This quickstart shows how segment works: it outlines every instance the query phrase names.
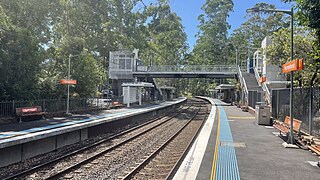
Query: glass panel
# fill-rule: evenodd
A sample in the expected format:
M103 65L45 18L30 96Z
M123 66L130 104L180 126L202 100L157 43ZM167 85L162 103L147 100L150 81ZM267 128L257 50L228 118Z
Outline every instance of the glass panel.
M127 59L126 62L126 69L131 69L131 59Z
M119 69L125 69L125 59L120 59L119 62Z

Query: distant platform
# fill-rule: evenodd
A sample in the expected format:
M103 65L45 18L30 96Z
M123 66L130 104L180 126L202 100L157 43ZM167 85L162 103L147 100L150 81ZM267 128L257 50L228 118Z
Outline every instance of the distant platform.
M161 111L163 109L170 108L185 101L188 98L180 98L168 101L158 104L142 106L138 106L130 108L115 109L102 111L101 113L97 114L74 115L67 117L59 117L43 120L25 122L19 123L19 122L10 124L0 125L0 167L32 157L36 155L52 151L58 148L84 140L101 132L103 133L106 128L111 128L108 124L119 120L126 119L151 112Z

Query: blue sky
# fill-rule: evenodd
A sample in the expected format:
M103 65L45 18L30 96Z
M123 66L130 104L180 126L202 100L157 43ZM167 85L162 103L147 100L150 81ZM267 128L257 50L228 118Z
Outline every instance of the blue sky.
M197 24L198 26L198 19L197 21L198 16L202 13L201 7L205 2L205 0L171 0L170 4L173 11L177 13L182 19L183 26L185 27L185 31L188 36L188 42L191 50L196 42L196 38L194 37L198 31ZM231 13L228 21L231 26L231 31L230 29L229 34L235 29L241 25L241 23L245 21L244 17L246 13L246 9L253 7L256 3L263 2L271 4L275 4L277 8L282 9L289 9L291 6L282 2L279 0L233 0L234 4L234 12ZM143 1L148 2L148 0ZM149 0L149 2L151 1L153 0Z

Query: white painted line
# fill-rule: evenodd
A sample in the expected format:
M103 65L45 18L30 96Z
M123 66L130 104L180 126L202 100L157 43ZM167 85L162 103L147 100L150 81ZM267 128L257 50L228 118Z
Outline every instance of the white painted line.
M278 132L272 132L272 134L276 135L274 136L279 136L281 134Z
M299 147L298 146L293 144L288 144L287 142L284 142L283 144L282 142L282 146L286 147L284 148L289 148L298 149Z
M318 162L312 161L307 161L309 164L315 167L318 167Z
M195 180L199 171L202 160L204 156L205 152L209 139L211 133L213 128L214 121L216 114L216 106L212 106L211 113L210 113L206 122L203 127L194 143L190 149L188 153L177 172L174 177L173 180ZM210 101L212 100L211 98ZM212 103L213 105L213 100Z
M270 129L274 129L274 127L272 126L265 126L265 128Z

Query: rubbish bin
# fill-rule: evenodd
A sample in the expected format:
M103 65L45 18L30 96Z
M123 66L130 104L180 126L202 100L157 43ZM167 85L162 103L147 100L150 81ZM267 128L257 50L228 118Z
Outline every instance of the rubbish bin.
M265 105L256 105L255 108L256 112L255 113L255 117L257 124L262 125L271 125L270 114L270 107L269 107Z

